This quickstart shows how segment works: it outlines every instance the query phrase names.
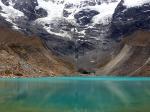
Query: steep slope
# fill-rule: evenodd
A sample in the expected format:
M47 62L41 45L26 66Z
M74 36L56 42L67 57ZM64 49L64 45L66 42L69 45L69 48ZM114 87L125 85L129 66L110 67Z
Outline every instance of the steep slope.
M103 74L136 75L140 74L140 71L144 75L149 75L149 67L147 67L149 60L149 35L148 31L150 30L150 0L82 0L0 0L0 26L11 28L23 33L28 36L34 35L40 38L43 44L39 44L40 46L40 51L32 47L36 44L30 45L27 50L28 43L34 43L33 41L28 42L31 38L26 38L27 42L18 38L20 37L6 38L4 39L7 43L11 42L14 43L14 40L18 40L19 43L9 46L7 44L4 46L16 55L17 60L23 58L25 62L30 62L34 61L38 66L39 62L41 66L40 70L44 69L49 70L55 74L71 74L74 70L73 66L80 71L85 70L94 71L98 69L97 74ZM1 28L1 32L5 38L5 31L6 32L10 33ZM20 50L25 49L22 54ZM62 61L66 59L69 62ZM62 66L58 68L56 65ZM63 70L59 68L64 67ZM1 38L2 42L3 43L3 38ZM34 53L30 51L36 51ZM42 46L44 45L47 49ZM0 59L3 60L4 57ZM35 59L31 57L36 57ZM54 62L51 64L49 63ZM70 64L73 63L74 65Z
M130 0L121 0L121 1L117 7L116 6L115 13L114 12L112 22L111 29L111 37L117 39L119 39L128 35L132 34L134 31L143 29L145 30L149 30L150 28L150 1L148 0L135 0L134 2Z
M98 69L97 74L104 74L121 75L127 76L128 73L128 76L150 76L150 32L144 31L137 31L132 34L131 35L124 38L122 43L124 46L117 55L113 58L112 59L108 64L99 70Z
M112 43L110 39L105 38L109 33L108 29L109 31L112 16L120 0L0 0L0 7L1 5L0 14L0 18L2 17L6 21L10 23L14 29L21 31L29 35L36 35L42 38L45 43L49 49L61 56L70 57L74 60L82 60L86 58L87 59L83 61L90 63L91 60L89 59L87 54L95 54L95 49L100 49L101 54L104 55L105 53L103 49L108 50L108 55L110 54L111 48Z
M53 76L61 74L62 75L71 74L74 72L74 68L72 64L59 58L54 55L44 47L42 41L38 38L34 36L30 37L26 37L26 36L18 32L13 31L10 29L6 28L2 27L4 28L0 28L0 76L22 76L26 77L43 76Z

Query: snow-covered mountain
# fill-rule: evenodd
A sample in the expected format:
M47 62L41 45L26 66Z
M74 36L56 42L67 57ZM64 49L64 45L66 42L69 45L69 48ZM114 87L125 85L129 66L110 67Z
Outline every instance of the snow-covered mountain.
M48 48L60 55L72 57L76 59L78 58L79 62L83 62L81 61L92 63L98 60L103 60L107 54L107 56L111 56L117 43L116 38L117 40L125 35L130 33L138 29L145 29L150 30L150 0L0 0L0 25L3 26L11 27L16 30L20 31L29 35L36 35L42 38ZM84 64L87 65L87 63Z
M48 33L64 37L72 38L72 31L74 28L79 26L88 28L89 26L90 28L94 27L94 25L98 24L102 24L106 25L109 24L115 9L118 4L120 0L74 0L76 1L70 0L20 0L1 0L0 3L2 13L1 14L6 20L7 21L12 23L14 28L19 29L24 29L21 27L23 26L18 24L18 19L24 19L21 21L28 22L35 24L42 25L43 27ZM79 32L81 32L81 34L84 34L86 30L84 30ZM65 27L69 27L70 28L65 28Z

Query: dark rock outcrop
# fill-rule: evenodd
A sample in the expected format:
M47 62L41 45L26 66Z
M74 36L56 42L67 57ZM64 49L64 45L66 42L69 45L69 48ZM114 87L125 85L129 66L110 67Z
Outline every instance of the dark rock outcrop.
M113 16L111 28L111 33L112 33L111 37L117 39L121 38L119 37L124 37L126 35L132 34L134 31L142 29L147 30L149 30L150 28L150 4L148 3L141 6L137 6L128 8L124 5L123 6L124 0L122 0L117 7Z

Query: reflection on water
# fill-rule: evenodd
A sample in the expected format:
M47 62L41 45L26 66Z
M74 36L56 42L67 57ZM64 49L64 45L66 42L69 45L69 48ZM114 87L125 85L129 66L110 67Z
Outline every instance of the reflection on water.
M79 78L40 78L38 79L0 79L0 112L150 112L150 80L133 80L127 79L123 80L118 78L116 80L109 78L110 79L104 78L101 80L100 78L95 80L91 78L86 79L82 78L79 81Z

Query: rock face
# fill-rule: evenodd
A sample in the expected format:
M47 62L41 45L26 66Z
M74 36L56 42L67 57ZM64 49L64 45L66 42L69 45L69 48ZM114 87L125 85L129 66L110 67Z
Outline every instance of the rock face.
M97 74L114 74L123 76L127 76L125 75L128 74L128 76L149 76L150 74L150 37L150 32L144 31L137 31L132 34L131 35L124 38L122 43L124 47L122 48L121 49L119 53L114 57L116 58L112 58L112 60L102 67L97 71Z
M40 8L36 9L36 6L38 6L38 4L37 0L31 0L33 1L29 0L22 0L24 1L16 0L1 0L4 5L9 6L13 5L13 8L18 10L24 13L25 14L23 15L27 17L29 21L35 20L39 18L46 17L47 15L47 13L44 9Z
M27 0L22 1L18 0L0 0L1 12L1 17L5 18L6 21L11 24L13 28L25 33L29 35L36 35L42 38L45 43L47 47L60 56L64 56L66 58L71 58L71 60L80 62L80 60L84 60L84 62L88 62L88 64L86 63L83 65L90 65L93 60L92 58L95 55L95 51L101 51L97 53L103 55L98 57L102 57L106 54L110 55L111 49L114 42L109 39L105 38L109 33L109 29L111 21L112 16L116 7L120 0L79 0L75 1L65 0L31 0L33 1ZM12 16L9 11L10 10L17 16ZM91 53L93 56L89 56ZM107 9L106 11L103 9Z
M89 24L94 16L99 14L100 13L94 10L86 9L82 9L84 10L80 11L76 14L74 16L78 24L82 25L86 25Z
M18 76L29 77L48 76L55 76L60 74L63 75L70 74L70 75L74 73L74 65L62 59L57 57L47 50L43 45L42 41L36 37L26 37L26 36L19 33L20 32L15 32L9 29L5 28L0 28L0 35L1 33L0 40L0 76Z
M107 63L114 64L123 61L124 64L122 53L129 58L131 48L136 50L132 52L139 52L139 58L142 57L142 52L139 51L147 52L144 55L147 60L149 53L147 45L146 44L146 48L139 48L139 45L133 47L122 42L125 38L137 31L144 30L146 33L150 28L150 0L135 0L134 2L130 0L0 0L0 26L7 27L11 28L18 31L30 36L34 35L40 38L43 42L45 47L49 49L49 51L56 55L58 58L65 59L70 62L75 64L76 69L82 70L87 69L97 70L100 67L107 65L103 71L109 70L108 74L111 73L122 74L129 74L132 70L129 72L112 72L114 68L108 70L106 68L112 66ZM146 60L141 60L140 67L145 61ZM98 70L97 74L102 73L107 73ZM116 60L112 60L116 55ZM117 56L120 57L118 61ZM147 37L147 42L149 39ZM131 36L131 38L135 36ZM123 68L126 64L124 66L122 65Z
M143 3L143 5L133 7L129 7L129 8L125 5L124 4L124 0L122 0L117 7L113 16L112 23L112 27L111 25L112 31L112 33L111 37L115 38L119 38L132 33L137 30L142 29L149 30L150 28L150 2Z

